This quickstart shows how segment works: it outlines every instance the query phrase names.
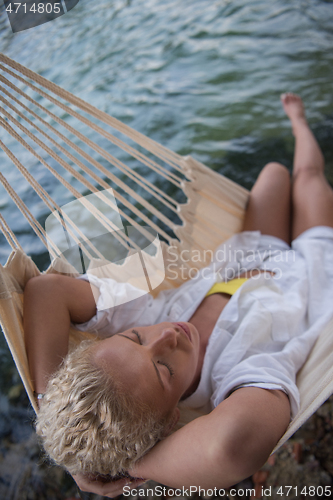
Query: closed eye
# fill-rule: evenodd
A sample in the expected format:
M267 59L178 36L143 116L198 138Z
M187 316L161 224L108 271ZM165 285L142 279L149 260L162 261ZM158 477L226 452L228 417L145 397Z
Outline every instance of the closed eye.
M170 365L168 363L164 362L158 361L158 363L163 365L166 366L169 372L171 377L175 376L174 375L174 371ZM133 329L131 332L132 333L136 335L139 341L140 345L142 345L143 344L142 339L138 331Z
M131 332L132 333L134 333L137 337L139 341L140 345L142 345L143 344L142 339L138 331L133 329Z
M169 364L164 362L158 361L158 363L163 365L166 366L169 371L171 377L175 376L174 375L174 371Z

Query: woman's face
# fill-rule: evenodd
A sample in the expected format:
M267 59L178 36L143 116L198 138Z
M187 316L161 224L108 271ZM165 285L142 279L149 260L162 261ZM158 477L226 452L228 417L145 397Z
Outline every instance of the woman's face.
M192 323L169 323L165 322L153 326L132 328L99 342L94 348L93 355L93 360L97 365L102 366L113 376L117 376L125 388L141 401L156 409L160 409L162 416L172 412L183 395L191 386L197 374L199 354L199 333Z

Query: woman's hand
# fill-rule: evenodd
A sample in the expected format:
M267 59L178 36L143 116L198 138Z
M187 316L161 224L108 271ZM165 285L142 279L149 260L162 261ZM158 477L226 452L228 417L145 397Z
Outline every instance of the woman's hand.
M104 482L100 480L95 479L91 479L86 475L82 474L77 474L72 476L81 491L86 492L94 493L103 496L111 498L117 497L119 495L123 494L123 489L126 485L131 489L143 484L146 480L141 478L135 479L126 478L108 482Z

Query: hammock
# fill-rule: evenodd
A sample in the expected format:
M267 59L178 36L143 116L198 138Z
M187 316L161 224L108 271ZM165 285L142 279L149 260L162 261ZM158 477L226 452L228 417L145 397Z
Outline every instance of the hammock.
M79 237L80 229L61 209L28 169L12 152L10 148L25 150L24 162L30 165L40 163L49 171L52 182L62 184L71 194L76 203L82 203L82 196L90 193L112 207L116 203L118 211L124 221L143 237L156 244L151 234L158 235L165 263L165 278L160 279L156 263L155 286L149 288L155 295L162 289L179 286L186 276L175 279L172 270L180 263L190 272L209 263L213 250L225 240L240 230L249 194L247 190L188 156L183 157L171 151L0 53L0 92L1 110L0 123L4 130L1 148L44 204L47 211L59 216L58 221L71 235L97 275L103 275L104 258L92 242ZM0 266L0 318L3 331L33 408L37 411L26 356L22 323L23 291L28 279L41 273L31 259L25 254L14 233L0 213L0 227L12 250L5 267ZM322 333L305 364L298 374L297 381L301 397L301 409L276 447L281 446L333 392L333 370L327 353L333 352L333 320ZM53 261L46 272L61 272L75 276L79 273L63 256L61 249L51 240L47 232L1 172L0 180L4 188L49 251ZM139 247L128 231L115 231L115 225L94 204L84 205L107 231L114 231L117 244L124 247L129 254ZM189 411L181 417L182 425L199 414ZM72 329L70 342L78 342L81 334ZM113 187L114 201L102 194ZM151 170L159 181L152 183L149 179ZM185 251L189 258L180 262L180 253ZM196 252L203 256L199 264L195 258ZM175 201L185 195L186 203ZM172 260L167 246L173 246ZM116 267L114 278L118 279Z

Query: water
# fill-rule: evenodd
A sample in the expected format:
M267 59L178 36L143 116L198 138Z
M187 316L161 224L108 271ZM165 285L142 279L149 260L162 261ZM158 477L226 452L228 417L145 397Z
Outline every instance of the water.
M180 154L190 154L215 170L250 188L263 165L268 161L277 160L291 166L293 141L289 124L279 102L279 95L287 90L299 93L306 103L308 119L326 155L328 177L333 183L333 50L333 2L321 0L250 0L222 0L209 2L205 0L141 0L97 1L80 0L79 4L68 14L42 26L13 35L2 3L0 9L0 51ZM15 230L26 252L33 255L42 269L47 265L44 249L0 186L0 209L7 221ZM41 216L43 210L38 201L21 182L20 176L0 151L1 170L26 199L30 199L35 216ZM19 382L3 341L1 339L2 393L7 395ZM20 390L11 392L11 404L24 405L26 401ZM0 236L0 262L5 263L10 248ZM41 182L47 182L46 173L42 169L36 174Z
M0 18L0 50L6 54L180 154L188 154L250 188L265 161L279 160L291 165L292 141L289 124L279 104L279 93L290 90L300 93L307 105L308 117L322 139L328 161L328 175L332 178L332 147L325 135L332 127L333 108L332 95L333 2L307 0L290 2L282 0L271 2L256 0L249 3L242 0L208 2L202 1L143 0L110 2L106 0L95 2L81 1L70 13L47 24L13 35L3 8ZM20 241L29 254L40 254L43 250L18 211L13 210L6 193L0 188L1 211L20 237ZM20 176L1 153L2 169L14 185L21 186L21 195L29 197L37 218L40 214L39 202L20 181ZM1 240L0 260L4 262L8 253L7 245ZM38 174L41 181L48 175L44 168Z

